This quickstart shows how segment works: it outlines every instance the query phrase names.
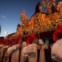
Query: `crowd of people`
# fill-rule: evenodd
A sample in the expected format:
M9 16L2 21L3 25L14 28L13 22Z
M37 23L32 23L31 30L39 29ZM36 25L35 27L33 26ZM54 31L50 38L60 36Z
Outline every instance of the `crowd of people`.
M32 34L26 38L26 40L23 41L23 40L21 40L22 38L20 37L20 39L18 40L18 43L15 42L15 43L11 43L9 42L10 44L9 44L6 42L6 43L4 43L3 42L0 44L0 53L1 53L0 57L2 57L4 51L5 51L5 49L7 49L7 52L5 53L5 55L8 54L8 55L13 52L12 51L19 48L23 49L21 50L21 55L22 57L21 57L21 62L24 62L25 61L25 56L26 56L26 54L29 56L29 58L31 58L31 59L29 60L29 62L31 61L32 62L34 61L34 62L40 61L40 62L42 61L42 62L45 62L45 53L44 53L44 49L49 47L48 46L44 44L43 40L42 39L38 39L37 36L34 34ZM32 55L32 57L34 58L34 60L31 58L31 55ZM4 42L6 41L4 40ZM13 42L12 40L11 42ZM28 59L26 59L27 61ZM6 57L6 56L3 56ZM30 54L32 54L30 55ZM33 55L35 55L33 56ZM37 56L39 56L37 57ZM15 58L15 57L14 57ZM38 57L39 57L39 58ZM37 59L38 58L38 59ZM13 62L14 62L14 61Z
M21 52L21 55L22 57L20 58L21 59L21 62L28 61L30 62L30 61L33 62L34 61L34 62L48 62L46 61L47 59L46 60L45 49L49 49L50 48L51 49L51 52L50 53L51 53L51 57L50 57L52 61L51 62L54 62L58 60L59 62L62 61L61 59L62 59L62 55L61 55L62 53L61 52L62 52L62 50L61 50L61 43L62 43L62 39L61 39L62 37L61 37L61 34L62 34L62 27L61 27L62 25L60 25L60 28L57 29L56 31L54 32L54 34L53 34L53 39L54 39L55 43L52 44L52 45L49 46L49 44L48 44L48 40L46 40L46 42L44 43L44 41L42 39L40 39L35 34L32 34L30 36L28 36L24 39L21 36L19 40L17 40L18 42L16 43L15 40L13 44L13 41L11 41L12 43L9 42L10 44L7 43L7 42L6 43L3 43L3 42L0 44L0 53L1 53L0 57L2 57L4 51L5 51L5 49L7 49L7 51L6 51L5 55L8 54L9 55L10 53L12 53L13 50L15 52L15 50L19 49L19 48L21 48L21 51L20 52ZM16 55L16 53L15 54L16 57L18 54ZM4 58L7 56L4 56ZM15 59L15 57L13 57ZM46 52L49 53L49 52ZM5 42L5 40L4 41ZM18 51L17 52L18 53ZM14 62L14 60L13 61ZM60 36L59 35L60 35ZM19 37L18 37L19 38ZM23 40L22 39L23 39ZM49 42L50 42L50 41ZM7 43L7 44L6 43ZM48 56L47 56L48 57ZM8 58L8 57L7 57Z
M21 62L19 61L24 62L26 61L31 62L47 62L46 59L47 61L45 53L45 49L51 48L49 49L51 49L51 53L50 51L51 54L51 57L52 61L50 62L56 62L54 61L62 62L62 49L61 51L62 45L62 24L60 24L58 23L59 25L58 24L58 29L56 26L57 29L56 30L53 34L53 37L54 43L50 45L49 44L50 41L47 40L46 42L42 39L36 36L36 34L34 34L33 29L34 26L35 28L34 29L35 31L37 26L39 28L37 30L43 31L42 30L42 25L44 29L48 28L47 23L46 23L48 19L49 19L51 23L57 22L56 23L58 22L57 21L55 21L56 20L54 19L61 18L62 18L62 1L59 2L57 6L56 7L55 1L56 3L56 0L52 0L50 1L48 0L48 5L46 7L46 2L45 4L44 0L42 0L42 3L44 7L45 7L47 12L46 13L42 12L42 5L39 3L36 5L35 12L31 18L29 22L30 23L26 23L25 20L27 21L27 15L24 19L22 16L22 23L24 24L23 29L25 25L25 29L28 25L27 24L31 25L29 27L31 31L32 29L32 33L25 37L24 38L24 34L23 36L19 34L18 34L14 39L13 36L9 36L9 38L6 38L6 37L1 40L0 41L0 62L8 62L8 58L10 54L10 53L15 52L16 49L18 51L13 55L12 62L19 62L17 61ZM19 31L20 26L19 24L19 27L17 29L18 33L20 33L21 28ZM38 14L38 16L42 16L39 18L37 16L34 18L32 18L36 15ZM20 50L21 53L19 53L19 49L21 49L21 52ZM19 54L19 60L17 59L18 57ZM37 23L39 22L42 24L39 24ZM51 25L49 22L50 25L49 25L51 28ZM25 16L25 14L22 15ZM37 17L38 19L38 20L36 19ZM39 20L40 18L42 20ZM35 23L35 27L34 25ZM40 31L36 31L38 32ZM17 32L15 33L17 34ZM48 51L47 53L49 53ZM54 21L53 22L51 21ZM39 25L36 25L37 24ZM40 26L41 25L41 28ZM47 28L44 28L45 27Z

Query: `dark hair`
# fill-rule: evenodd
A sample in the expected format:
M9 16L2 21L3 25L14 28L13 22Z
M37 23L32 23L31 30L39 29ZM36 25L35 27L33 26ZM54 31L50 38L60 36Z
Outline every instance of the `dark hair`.
M61 39L62 38L62 34L61 33L58 37L58 39Z
M38 2L38 4L36 6L35 10L35 14L41 11L39 11L39 6L41 6L40 2Z

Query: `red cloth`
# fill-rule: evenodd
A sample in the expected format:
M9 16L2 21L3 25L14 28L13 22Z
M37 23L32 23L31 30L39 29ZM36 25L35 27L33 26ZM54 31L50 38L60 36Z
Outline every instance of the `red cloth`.
M57 41L59 36L62 35L62 25L58 25L58 29L56 29L56 30L53 34L53 39L55 43Z
M0 42L1 45L3 43L1 39Z
M10 44L9 41L10 40L6 38L3 40L3 44L7 44L6 45Z
M62 29L62 24L58 24L58 28Z
M19 36L16 37L18 38L14 38L12 37L10 41L8 38L4 38L3 43L4 44L9 45L13 45L18 44L20 39L22 38L20 34Z
M33 41L36 37L37 38L35 34L31 34L30 36Z
M26 42L27 44L31 44L34 39L37 38L35 34L31 34L30 36L26 38Z
M31 38L29 37L26 38L26 43L29 44L33 43L32 42Z
M17 43L22 37L20 34L16 39Z
M19 42L20 39L21 41L22 37L20 34L19 36L16 37L18 38L13 39L15 38L11 39L11 43L12 45L20 43Z

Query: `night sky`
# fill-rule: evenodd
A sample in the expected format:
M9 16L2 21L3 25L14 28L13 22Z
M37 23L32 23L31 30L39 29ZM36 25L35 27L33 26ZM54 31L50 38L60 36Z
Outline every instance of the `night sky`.
M35 10L35 7L37 3L41 1L42 0L0 0L0 24L2 27L2 34L0 36L4 36L10 33L14 33L16 30L18 22L19 24L20 22L19 17L20 19L20 13L22 10L26 10L26 13L28 17L28 19L32 16ZM58 3L58 0L57 1Z

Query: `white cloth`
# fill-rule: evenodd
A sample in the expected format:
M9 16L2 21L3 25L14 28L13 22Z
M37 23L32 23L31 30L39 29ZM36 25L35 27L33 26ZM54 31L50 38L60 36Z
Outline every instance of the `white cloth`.
M18 44L16 45L14 45L8 48L7 53L9 54L14 50L17 48Z
M30 53L33 52L37 53L37 47L36 49L37 44L33 43L23 48L22 52L23 56L27 56L26 53Z
M55 59L56 57L62 59L62 39L58 40L57 41L57 42L53 44L52 48L51 49L52 58Z
M27 46L27 43L25 41L22 43L23 47Z
M39 45L44 44L43 40L41 39L39 39L39 44L41 44Z

